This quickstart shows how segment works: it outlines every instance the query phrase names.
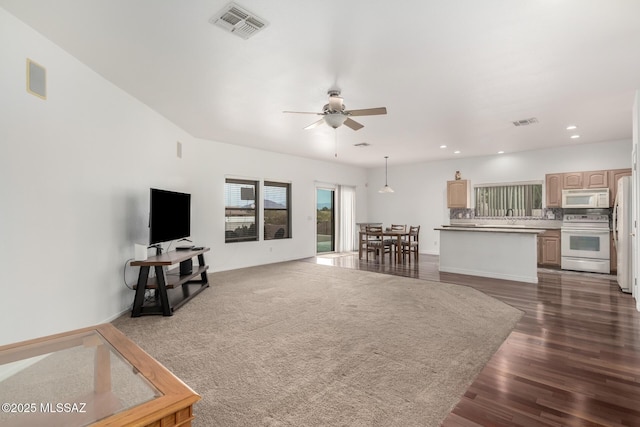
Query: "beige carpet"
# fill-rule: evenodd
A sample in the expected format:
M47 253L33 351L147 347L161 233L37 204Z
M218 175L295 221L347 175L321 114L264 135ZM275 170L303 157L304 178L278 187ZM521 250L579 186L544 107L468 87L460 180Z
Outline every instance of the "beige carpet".
M112 323L201 395L203 399L195 405L196 426L438 426L455 404L475 376L498 348L522 315L520 311L470 288L459 286L295 261L211 274L211 287L186 304L171 317L151 316L131 319L127 314Z

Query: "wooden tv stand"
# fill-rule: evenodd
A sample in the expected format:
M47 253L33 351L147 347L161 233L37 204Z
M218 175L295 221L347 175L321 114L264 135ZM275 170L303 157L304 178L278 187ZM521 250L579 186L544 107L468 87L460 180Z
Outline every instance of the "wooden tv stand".
M165 316L171 316L174 311L209 286L207 274L208 265L206 265L203 254L211 249L209 248L174 251L151 257L146 260L132 261L130 265L140 267L138 282L134 285L135 293L131 316L135 317L151 314L161 314ZM191 273L181 275L180 268L175 268L165 272L165 267L191 260L194 256L198 258L198 266L194 265ZM155 304L145 305L145 294L147 289L154 289L155 295ZM181 293L166 291L179 287L183 288ZM155 277L149 277L152 266L155 272ZM194 292L189 288L198 285ZM199 275L200 280L192 280Z

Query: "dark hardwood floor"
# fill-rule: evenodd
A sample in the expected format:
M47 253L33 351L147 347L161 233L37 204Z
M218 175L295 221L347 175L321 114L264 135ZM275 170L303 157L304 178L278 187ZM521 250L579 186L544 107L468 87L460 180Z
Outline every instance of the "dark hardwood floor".
M311 258L306 261L343 267L470 286L523 311L524 316L467 390L459 402L444 421L443 426L597 426L640 426L640 315L631 296L620 291L614 276L547 270L539 270L539 284L532 284L438 272L438 256L421 255L419 262L408 264L359 260L357 254L343 256L330 255Z

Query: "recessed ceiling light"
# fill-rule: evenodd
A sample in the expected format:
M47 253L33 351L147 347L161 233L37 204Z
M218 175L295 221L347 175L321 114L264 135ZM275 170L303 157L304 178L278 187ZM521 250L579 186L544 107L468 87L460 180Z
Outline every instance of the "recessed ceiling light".
M578 134L574 135L570 135L572 136L569 138L573 139L577 139L580 138L580 135L576 135Z
M447 145L440 145L441 150L442 149L447 148Z
M504 151L500 150L502 151L498 151L498 154L504 154Z
M577 129L577 126L575 125L570 125L566 127L566 130L572 130Z
M454 154L459 154L462 152L460 150L456 150L455 152L454 150Z

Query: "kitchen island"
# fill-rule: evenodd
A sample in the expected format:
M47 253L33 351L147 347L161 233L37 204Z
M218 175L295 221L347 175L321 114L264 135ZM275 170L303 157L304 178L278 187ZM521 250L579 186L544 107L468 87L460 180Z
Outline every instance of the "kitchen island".
M443 226L434 229L440 231L440 253L439 270L445 272L533 283L538 283L537 270L537 235L546 231L542 229L519 227L463 226Z

